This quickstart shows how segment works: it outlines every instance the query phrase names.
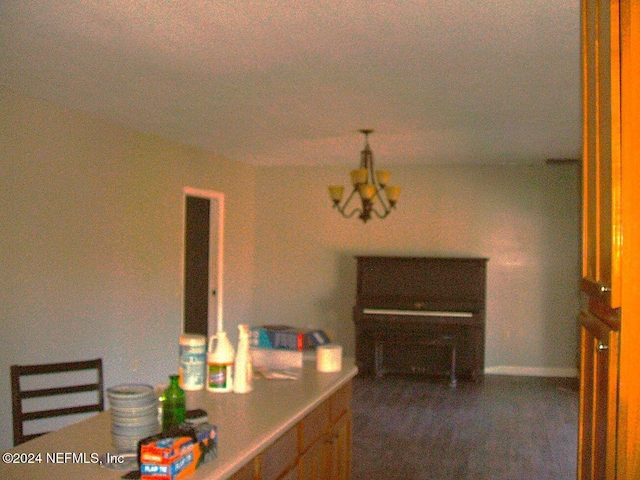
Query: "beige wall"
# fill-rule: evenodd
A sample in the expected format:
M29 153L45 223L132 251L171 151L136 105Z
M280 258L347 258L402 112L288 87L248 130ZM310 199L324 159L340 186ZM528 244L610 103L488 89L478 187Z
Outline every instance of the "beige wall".
M393 181L404 188L398 207L386 220L374 219L365 224L355 217L347 221L331 208L325 185L348 182L346 168L271 167L260 168L257 181L259 204L257 217L256 262L253 310L255 321L265 323L288 323L300 326L321 326L332 332L348 353L354 353L354 336L351 311L355 297L355 255L381 254L421 256L475 256L488 258L486 365L489 372L546 375L565 375L575 373L577 354L577 326L579 261L579 174L577 166L455 166L393 167Z
M177 351L182 319L183 190L184 186L224 192L226 207L226 252L225 317L231 326L247 318L250 308L254 250L253 238L255 175L253 168L73 112L4 91L0 96L0 205L0 323L2 330L0 361L0 449L12 445L9 364L63 361L101 356L105 362L105 386L126 382L166 383L168 374L177 371Z
M460 255L489 257L486 365L495 372L564 374L575 369L577 344L576 326L579 235L577 169L565 166L411 167L393 168L394 180L404 188L398 210L383 222L375 219L366 225L339 217L331 208L325 185L347 181L345 168L255 168L131 130L7 91L0 93L0 237L0 322L3 344L0 354L0 421L10 426L9 364L56 361L102 356L105 361L105 385L135 381L156 384L177 368L177 340L181 330L183 187L224 192L226 208L225 243L225 324L234 341L238 322L256 324L279 322L321 327L333 333L349 354L353 352L352 306L355 294L355 254ZM0 449L12 444L10 428L0 430Z

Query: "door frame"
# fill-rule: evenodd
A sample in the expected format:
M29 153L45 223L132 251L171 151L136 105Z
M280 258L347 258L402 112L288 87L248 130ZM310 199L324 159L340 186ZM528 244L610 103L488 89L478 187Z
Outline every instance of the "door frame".
M217 264L216 273L216 313L216 332L222 331L224 326L223 321L223 294L224 288L223 284L224 274L224 218L225 214L224 201L224 193L220 192L189 187L184 187L182 194L183 221L182 270L182 289L181 293L182 317L182 329L184 333L184 297L185 275L185 250L186 246L185 242L186 220L186 196L202 198L217 202L218 207L217 230L217 245L216 260ZM208 318L209 327L211 327L211 322ZM210 293L209 291L208 302L210 299Z

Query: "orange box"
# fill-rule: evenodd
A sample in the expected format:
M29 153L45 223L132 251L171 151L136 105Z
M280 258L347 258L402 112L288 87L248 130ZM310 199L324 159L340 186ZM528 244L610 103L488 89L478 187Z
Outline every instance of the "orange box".
M217 428L207 424L203 424L191 429L192 436L175 436L161 437L157 436L141 441L139 449L139 457L141 480L181 480L192 474L201 465L215 456L217 448Z

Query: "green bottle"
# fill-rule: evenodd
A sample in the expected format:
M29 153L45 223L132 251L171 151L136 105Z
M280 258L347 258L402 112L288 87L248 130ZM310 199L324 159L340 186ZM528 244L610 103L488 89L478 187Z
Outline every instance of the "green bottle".
M184 422L185 418L186 404L186 396L184 390L179 387L179 375L169 375L170 383L168 388L164 391L162 425L163 431L179 425Z

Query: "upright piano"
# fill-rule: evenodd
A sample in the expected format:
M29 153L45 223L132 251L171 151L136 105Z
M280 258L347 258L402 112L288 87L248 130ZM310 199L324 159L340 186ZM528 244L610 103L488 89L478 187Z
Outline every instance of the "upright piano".
M380 256L357 256L357 293L356 304L353 311L356 337L356 361L361 374L412 373L430 375L448 375L454 387L459 376L482 380L484 368L486 272L487 258L406 257Z

